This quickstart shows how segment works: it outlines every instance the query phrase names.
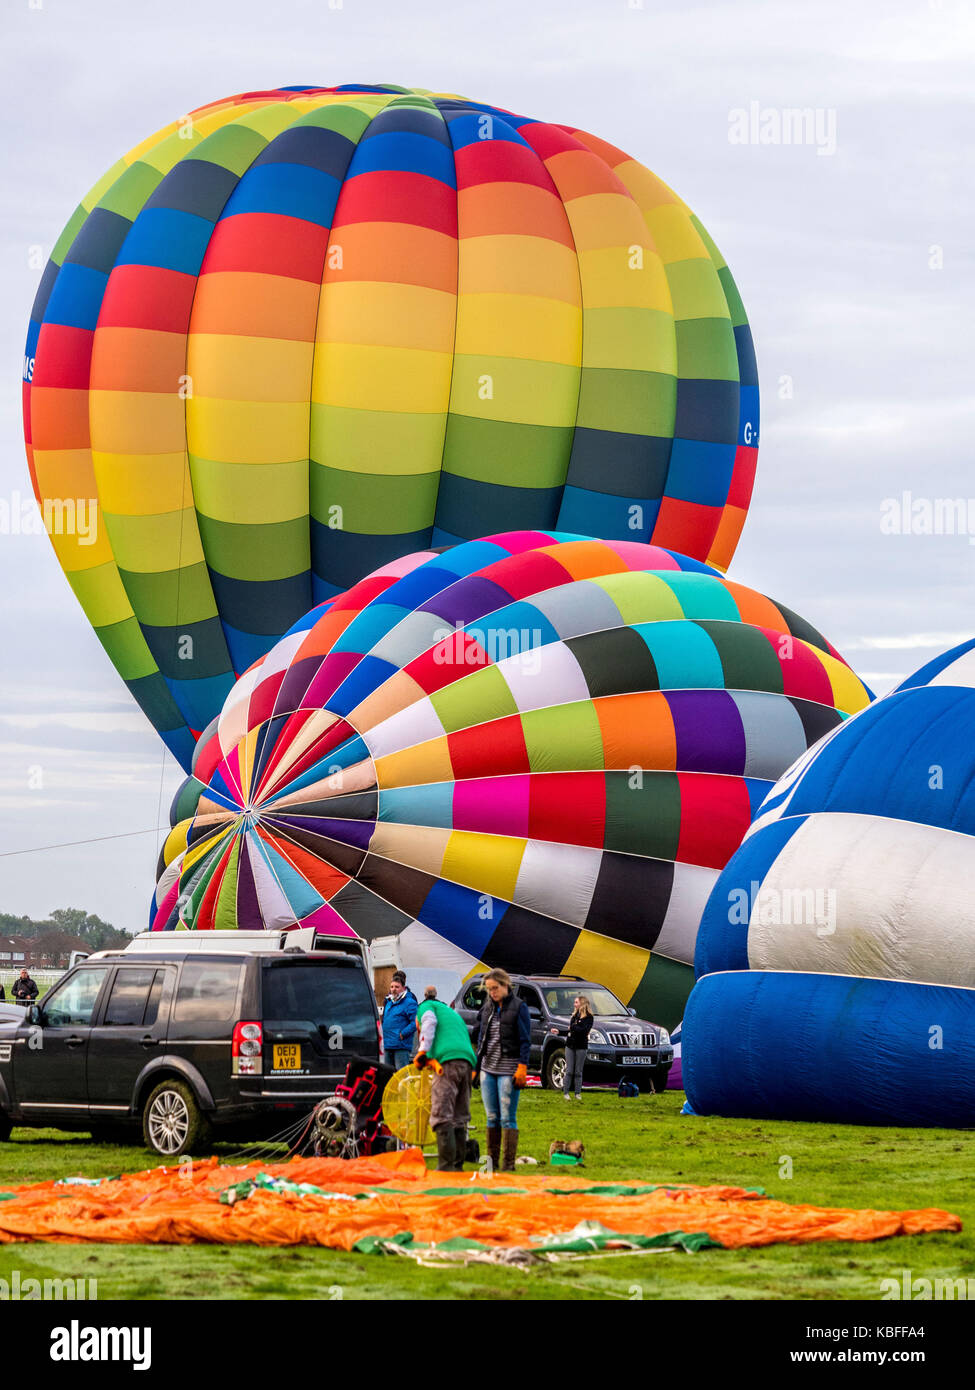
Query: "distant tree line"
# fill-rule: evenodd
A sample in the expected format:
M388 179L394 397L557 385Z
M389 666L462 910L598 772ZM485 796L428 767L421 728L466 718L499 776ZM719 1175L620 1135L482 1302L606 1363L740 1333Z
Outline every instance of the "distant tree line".
M36 941L36 949L45 954L60 954L70 938L72 944L70 949L77 949L80 941L91 951L124 947L131 939L131 935L83 909L75 908L64 908L52 911L47 919L36 920L28 916L0 913L0 936Z

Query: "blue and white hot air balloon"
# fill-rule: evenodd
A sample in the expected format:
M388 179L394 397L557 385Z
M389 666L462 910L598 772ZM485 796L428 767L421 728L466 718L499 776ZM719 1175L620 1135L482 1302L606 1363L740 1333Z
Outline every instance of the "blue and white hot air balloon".
M696 1112L913 1125L975 1125L975 641L969 641L927 664L893 691L833 730L790 768L765 799L747 836L716 882L698 933L695 966L698 979L684 1018L683 1080Z

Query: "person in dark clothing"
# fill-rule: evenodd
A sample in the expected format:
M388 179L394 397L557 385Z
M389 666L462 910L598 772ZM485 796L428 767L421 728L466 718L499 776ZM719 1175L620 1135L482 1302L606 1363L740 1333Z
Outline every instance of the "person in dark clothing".
M565 1051L566 1067L564 1085L564 1098L569 1102L574 1088L577 1101L581 1099L583 1072L588 1046L589 1034L593 1025L593 1016L590 1003L586 996L578 995L574 1000L574 1008L570 1019Z
M476 1069L480 1069L482 1098L486 1113L486 1141L492 1171L500 1165L501 1171L514 1171L518 1142L516 1115L520 1089L526 1085L531 1036L531 1020L528 1005L513 992L510 978L504 970L494 969L485 976L484 985L487 995L480 1014Z
M12 994L15 1001L27 1005L38 997L38 987L25 968L20 973L12 988Z
M0 1002L4 1002L6 997L4 987L2 983L0 983Z

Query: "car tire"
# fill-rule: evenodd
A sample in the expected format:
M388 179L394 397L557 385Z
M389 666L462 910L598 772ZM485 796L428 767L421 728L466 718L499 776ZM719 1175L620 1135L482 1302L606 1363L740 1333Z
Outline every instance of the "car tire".
M12 1123L8 1116L4 1113L0 1111L0 1143L9 1139L12 1129Z
M654 1090L659 1093L665 1092L667 1087L667 1082L670 1070L670 1066L659 1066L650 1070L650 1078L653 1083Z
M211 1127L201 1111L191 1087L183 1081L167 1080L156 1086L148 1096L143 1112L143 1139L146 1147L164 1159L171 1159L186 1154L197 1154L206 1149L211 1140Z
M551 1049L546 1058L543 1069L543 1086L547 1089L563 1091L566 1071L566 1059L564 1046Z

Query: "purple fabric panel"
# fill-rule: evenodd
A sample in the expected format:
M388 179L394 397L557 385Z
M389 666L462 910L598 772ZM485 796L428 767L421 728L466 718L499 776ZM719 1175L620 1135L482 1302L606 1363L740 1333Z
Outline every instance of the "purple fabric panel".
M423 605L424 610L432 613L452 624L469 622L508 605L513 601L511 595L499 585L490 580L475 575L452 586Z
M743 775L745 767L746 743L740 715L732 697L725 691L701 690L697 691L668 691L665 695L674 720L678 770Z
M236 895L236 911L238 928L244 930L257 930L265 927L260 908L250 857L247 837L245 834L241 847L238 864Z

